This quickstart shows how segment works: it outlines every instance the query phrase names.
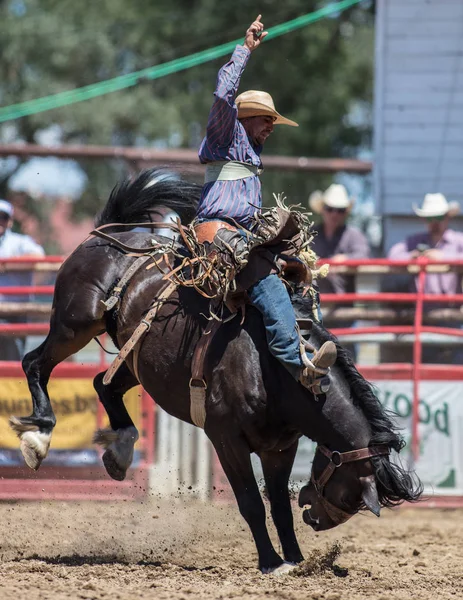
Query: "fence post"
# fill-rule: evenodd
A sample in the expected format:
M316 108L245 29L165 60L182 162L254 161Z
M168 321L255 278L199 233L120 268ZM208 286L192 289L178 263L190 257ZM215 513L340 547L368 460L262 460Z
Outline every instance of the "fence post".
M419 271L417 285L417 294L416 309L414 323L413 369L412 367L413 387L412 431L412 453L415 465L418 460L420 454L419 443L419 433L418 429L419 421L419 401L422 349L422 343L421 339L423 311L423 298L426 275L426 266L428 263L427 259L418 258Z

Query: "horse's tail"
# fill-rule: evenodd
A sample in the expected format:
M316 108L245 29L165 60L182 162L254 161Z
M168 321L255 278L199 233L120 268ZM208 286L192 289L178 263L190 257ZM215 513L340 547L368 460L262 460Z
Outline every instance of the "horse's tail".
M176 212L184 224L189 223L195 215L201 192L201 186L184 180L178 174L163 168L152 168L142 170L134 179L127 177L114 187L105 206L97 217L95 223L96 227L111 223L126 223L147 222L151 221L150 213L158 207L163 206Z

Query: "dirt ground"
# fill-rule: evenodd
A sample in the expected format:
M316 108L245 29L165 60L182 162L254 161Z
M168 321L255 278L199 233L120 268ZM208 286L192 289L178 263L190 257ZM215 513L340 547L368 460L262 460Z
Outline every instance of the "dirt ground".
M0 504L0 600L62 600L66 599L125 600L173 599L178 600L241 598L256 600L271 598L294 600L432 599L463 598L463 510L406 509L383 512L382 517L358 516L333 531L316 534L302 523L300 510L295 508L298 536L312 572L303 576L262 576L256 568L256 553L248 530L234 505L205 505L192 501L180 500L167 503L151 498L141 502L97 503L72 503L56 502ZM338 542L342 550L333 568L323 570L320 566Z

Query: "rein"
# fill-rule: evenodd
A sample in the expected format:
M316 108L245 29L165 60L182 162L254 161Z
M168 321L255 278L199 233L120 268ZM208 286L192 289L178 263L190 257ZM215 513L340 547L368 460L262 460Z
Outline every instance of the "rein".
M161 223L153 222L149 223L144 222L140 223L112 223L103 225L91 231L89 236L99 237L118 247L122 250L128 253L140 254L140 255L149 253L153 250L153 246L146 248L140 248L128 246L116 238L105 232L103 230L107 228L118 227L127 227L132 228L142 226L159 229L168 228L178 233L180 228L179 225L167 223Z
M388 446L384 445L379 445L340 453L337 451L331 451L325 446L317 446L315 456L318 451L328 458L329 462L317 480L312 467L312 472L311 479L318 497L325 509L328 515L336 525L343 523L352 517L356 513L349 513L329 502L323 494L326 485L336 469L347 463L366 459L377 456L388 455L390 451Z

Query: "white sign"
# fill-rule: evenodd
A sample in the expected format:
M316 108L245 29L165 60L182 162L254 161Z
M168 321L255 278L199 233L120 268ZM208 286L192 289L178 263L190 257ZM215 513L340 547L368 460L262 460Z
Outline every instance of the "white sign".
M420 385L419 418L418 434L419 438L420 456L415 469L425 487L425 491L448 495L456 495L463 494L463 382L441 381L422 381ZM390 380L373 382L380 402L392 415L400 430L399 432L405 440L407 445L400 453L399 458L403 464L413 467L411 447L413 400L413 385L411 381ZM293 482L308 482L315 448L315 444L306 438L301 438L292 475ZM260 474L260 469L256 467L256 475Z

